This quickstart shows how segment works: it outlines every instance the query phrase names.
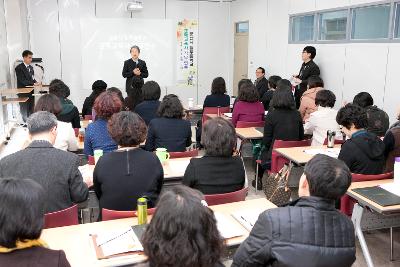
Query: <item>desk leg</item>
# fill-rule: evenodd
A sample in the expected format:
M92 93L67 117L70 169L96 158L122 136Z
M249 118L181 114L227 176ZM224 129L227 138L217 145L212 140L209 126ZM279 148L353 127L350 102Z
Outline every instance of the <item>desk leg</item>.
M362 216L365 208L361 207L357 202L354 206L352 215L352 219L355 229L355 234L359 241L361 246L362 251L368 267L374 267L368 248L367 244L364 237L362 230L361 225Z
M393 227L390 227L390 261L391 261L395 260L393 258L394 251L393 240Z

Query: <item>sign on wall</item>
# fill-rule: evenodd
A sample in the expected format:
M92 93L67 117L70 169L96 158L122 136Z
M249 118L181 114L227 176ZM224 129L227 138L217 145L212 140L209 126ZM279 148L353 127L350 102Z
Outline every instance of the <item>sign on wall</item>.
M198 46L197 48L198 32L198 24L197 20L184 19L184 20L178 22L177 29L177 54L178 58L177 63L177 84L180 86L195 86L197 83L197 54Z

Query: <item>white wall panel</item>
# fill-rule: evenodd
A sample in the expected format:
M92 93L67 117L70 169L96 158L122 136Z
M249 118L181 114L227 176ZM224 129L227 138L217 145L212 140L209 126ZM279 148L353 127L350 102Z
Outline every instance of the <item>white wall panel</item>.
M329 9L335 8L342 7L350 5L350 0L316 0L316 10Z
M400 57L400 45L396 44L389 47L389 52L387 70L385 91L384 100L384 104L383 108L388 114L392 122L396 121L397 114L399 110L400 106L400 93L399 95L400 78L399 73L400 65L399 61Z
M307 12L311 10L315 10L317 0L290 0L290 8L289 10L290 14L297 13Z

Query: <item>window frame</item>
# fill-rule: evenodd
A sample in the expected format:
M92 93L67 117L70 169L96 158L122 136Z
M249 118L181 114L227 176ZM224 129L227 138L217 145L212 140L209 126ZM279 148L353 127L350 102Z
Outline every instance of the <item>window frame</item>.
M393 37L393 40L397 40L400 41L400 34L399 32L399 36L396 37L396 30L399 30L400 28L400 12L398 13L397 13L399 8L400 11L400 2L396 2L394 3L393 12L393 29L392 33ZM399 20L397 22L397 18L398 16Z
M348 37L349 31L348 32L349 24L350 8L338 8L337 9L327 10L329 11L318 12L317 25L317 30L316 34L317 34L316 42L321 43L341 43L347 40L349 36ZM335 12L339 12L342 11L346 11L347 15L346 20L346 36L344 39L338 40L324 40L320 39L321 31L321 25L320 20L323 14Z
M307 13L303 13L299 15L294 16L290 16L289 27L289 37L290 43L296 44L302 44L312 42L315 40L316 36L316 14L315 12L309 12ZM300 41L295 41L293 40L292 29L294 19L297 18L309 16L312 16L310 15L314 16L313 19L313 27L312 40Z

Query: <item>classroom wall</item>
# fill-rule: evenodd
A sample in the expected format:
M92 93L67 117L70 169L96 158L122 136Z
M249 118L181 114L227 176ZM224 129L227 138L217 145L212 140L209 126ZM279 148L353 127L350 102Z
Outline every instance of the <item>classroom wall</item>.
M45 59L46 77L48 81L55 77L62 78L71 88L71 98L77 106L81 107L85 97L90 94L91 88L83 88L81 76L82 70L81 60L80 19L87 18L131 18L131 13L125 11L128 1L114 0L87 0L83 1L55 0L27 0L30 19L29 23L31 48L35 54ZM199 20L199 52L198 61L199 67L198 72L199 84L195 87L171 87L163 88L163 93L175 93L181 97L182 102L186 103L188 97L194 97L200 104L209 91L212 79L217 76L224 76L229 82L230 76L228 64L229 52L222 47L228 44L228 36L226 32L229 22L229 3L191 2L186 2L175 0L145 0L143 11L132 13L133 18L152 19L171 19L177 21L186 18ZM121 72L123 62L121 62L121 69L109 71ZM127 48L127 58L129 58L129 48ZM164 66L168 68L176 66Z
M319 64L327 89L334 91L337 97L337 108L341 105L343 101L351 102L355 94L361 91L367 91L371 93L377 105L388 113L392 122L395 121L397 108L400 104L397 91L398 70L400 66L398 59L400 55L400 43L350 43L348 44L316 44L317 54L315 61ZM288 79L292 74L298 73L301 63L301 54L304 44L288 44L289 18L288 14L292 14L339 7L375 2L376 0L273 0L266 1L251 0L238 0L232 4L232 14L241 14L236 16L232 16L233 22L237 19L250 21L249 55L251 59L259 55L257 63L266 67L268 75L277 74ZM249 77L254 78L255 63L252 67L249 63ZM233 53L231 60L233 64ZM252 34L255 30L256 34Z
M6 88L6 87L10 86L11 82L10 79L9 58L8 50L7 45L6 22L5 11L4 2L0 0L0 89Z

